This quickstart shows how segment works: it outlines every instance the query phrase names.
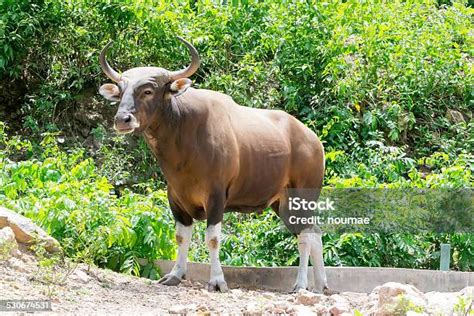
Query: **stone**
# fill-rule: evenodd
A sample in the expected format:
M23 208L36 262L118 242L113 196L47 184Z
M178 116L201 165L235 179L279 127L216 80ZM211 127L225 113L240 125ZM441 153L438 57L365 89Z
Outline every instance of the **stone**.
M448 111L446 113L446 117L450 122L455 124L458 123L465 122L465 120L462 113L458 111L448 109Z
M38 241L44 244L46 250L52 253L59 252L61 249L58 241L50 236L42 229L36 225L29 219L12 211L0 206L0 228L10 227L14 233L16 239L18 243L29 245L35 244Z
M285 310L291 309L291 304L288 302L284 300L274 301L273 303L275 307L280 309Z
M350 311L350 304L347 299L342 296L338 294L334 294L330 296L330 301L333 305L329 308L329 312L333 315L342 315L345 313L349 313Z
M4 243L16 243L15 235L13 231L10 227L5 227L1 229L0 230L0 245L2 245Z
M314 305L321 302L321 295L316 294L303 289L302 289L298 291L296 298L296 303L299 304L309 306Z
M275 295L269 292L265 292L261 295L265 298L271 300L272 298L273 300L275 296L273 296Z
M311 307L318 315L327 315L329 313L329 309L325 306L321 304L315 304L315 305Z
M402 312L404 313L409 310L418 312L426 310L427 304L426 298L422 292L412 285L393 282L388 282L383 285L376 287L369 296L369 301L364 308L367 314L376 315L394 314Z
M458 301L458 293L446 293L434 292L430 292L425 294L427 301L427 311L434 315L440 314L438 315L450 315L454 313L454 306Z
M469 297L474 298L474 286L468 286L464 288L459 292L460 295Z
M189 313L191 311L195 309L195 306L176 305L169 308L168 312L171 314L176 314L185 315Z
M231 290L231 294L232 294L238 297L240 297L245 293L242 290L238 289L233 289Z
M28 273L29 271L28 267L27 266L23 261L18 259L14 257L11 257L8 261L8 266L17 272L22 273Z
M253 302L246 305L244 313L247 315L261 315L263 311L261 307L257 304Z
M333 316L342 316L345 314L350 313L350 310L349 305L343 304L333 304L329 309L329 313Z
M303 305L297 305L293 307L293 313L292 314L304 316L307 315L316 315L320 314L316 311L307 306Z
M16 241L14 232L13 231L10 227L5 227L1 229L0 230L0 259L6 260L7 259L11 256L18 257L18 245Z
M88 274L83 271L79 269L76 269L71 277L74 279L79 281L83 283L87 283L89 282L91 278Z
M196 310L197 312L204 313L209 311L209 309L207 305L203 303L200 303L202 304L197 305Z
M292 305L288 302L284 300L279 300L281 301L276 301L272 303L267 303L264 308L265 311L270 313L273 314L291 314L293 313L293 309Z

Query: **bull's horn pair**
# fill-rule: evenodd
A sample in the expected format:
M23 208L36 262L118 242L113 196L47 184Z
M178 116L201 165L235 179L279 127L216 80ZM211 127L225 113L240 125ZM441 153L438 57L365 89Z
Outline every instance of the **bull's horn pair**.
M177 71L170 71L169 73L171 81L173 81L181 78L185 78L189 77L195 73L199 67L200 63L200 59L197 51L195 47L187 41L182 38L178 36L177 38L185 44L188 48L192 58L191 64L187 68ZM111 40L102 50L100 54L100 64L104 72L109 78L115 82L119 82L121 79L121 75L111 67L108 63L106 59L106 52L112 43Z

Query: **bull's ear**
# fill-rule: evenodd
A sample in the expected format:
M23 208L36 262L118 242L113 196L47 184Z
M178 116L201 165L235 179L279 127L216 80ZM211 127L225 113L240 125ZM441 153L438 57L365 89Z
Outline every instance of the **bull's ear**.
M176 79L171 85L170 88L171 93L173 96L177 96L183 93L191 86L192 82L190 79L186 78Z
M102 96L108 100L113 101L119 101L120 99L120 91L118 87L114 84L107 83L109 84L105 84L100 87L99 92Z

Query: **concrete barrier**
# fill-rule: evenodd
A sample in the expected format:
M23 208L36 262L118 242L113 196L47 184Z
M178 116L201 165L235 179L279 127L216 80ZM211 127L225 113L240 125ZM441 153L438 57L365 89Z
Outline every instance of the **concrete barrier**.
M330 288L342 292L362 292L369 293L377 286L391 281L413 285L423 292L437 291L442 292L456 292L467 286L474 286L474 272L464 272L425 270L394 268L345 267L327 267L326 271ZM280 291L290 291L296 279L297 267L243 267L223 266L224 274L229 287L241 287L253 289L264 289ZM210 265L200 263L188 263L188 271L186 278L197 281L208 282L210 271ZM168 273L175 262L164 260L158 260L154 262L162 274ZM313 284L311 269L309 275L309 285Z

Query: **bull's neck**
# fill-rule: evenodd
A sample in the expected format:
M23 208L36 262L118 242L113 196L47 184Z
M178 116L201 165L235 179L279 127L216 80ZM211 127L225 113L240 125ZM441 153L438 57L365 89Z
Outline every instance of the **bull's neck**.
M182 151L181 134L181 130L184 123L187 118L187 113L179 99L173 97L168 102L157 107L157 109L152 116L152 122L148 128L144 131L144 137L150 149L154 155L166 176L166 170L176 163L180 152Z

